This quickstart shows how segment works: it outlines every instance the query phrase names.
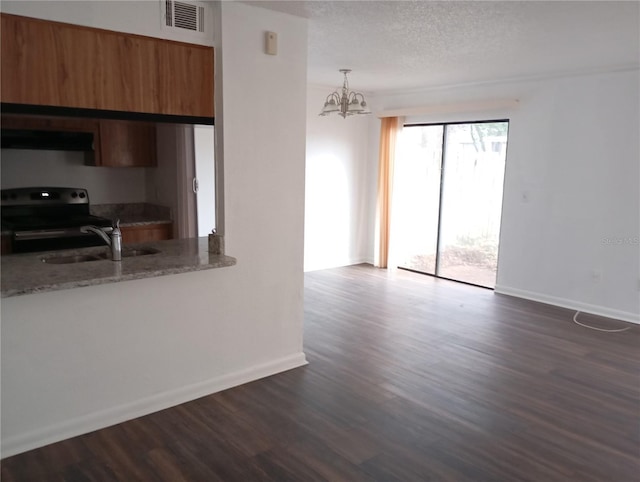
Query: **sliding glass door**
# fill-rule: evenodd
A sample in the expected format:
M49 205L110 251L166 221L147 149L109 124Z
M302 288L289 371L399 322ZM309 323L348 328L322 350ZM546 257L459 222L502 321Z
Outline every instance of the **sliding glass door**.
M508 127L508 121L405 126L401 137L396 169L395 189L397 230L394 226L399 267L437 276L491 288L495 286Z
M443 131L443 125L437 126L421 126L417 128L403 129L402 136L399 147L398 160L399 164L395 170L394 209L393 219L394 226L393 241L398 247L397 251L400 255L399 265L405 268L429 274L436 274L436 258L437 250Z

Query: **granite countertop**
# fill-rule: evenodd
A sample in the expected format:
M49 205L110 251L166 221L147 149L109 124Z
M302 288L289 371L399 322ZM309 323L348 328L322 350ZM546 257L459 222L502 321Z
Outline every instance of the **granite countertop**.
M135 226L145 225L160 224L170 224L173 222L168 219L150 219L145 216L124 216L120 218L120 227Z
M91 213L98 216L114 220L119 218L121 227L157 224L168 224L172 223L171 208L147 203L130 203L128 204L101 204L91 206Z
M181 273L232 266L236 264L236 258L223 255L213 255L208 252L208 237L150 242L137 245L128 245L123 248L123 254L128 250L145 248L160 251L155 254L125 257L119 262L111 261L109 247L99 247L31 253L5 255L1 257L1 298L35 293L59 290ZM108 255L107 259L103 259L65 264L45 263L43 259L66 256L81 255Z

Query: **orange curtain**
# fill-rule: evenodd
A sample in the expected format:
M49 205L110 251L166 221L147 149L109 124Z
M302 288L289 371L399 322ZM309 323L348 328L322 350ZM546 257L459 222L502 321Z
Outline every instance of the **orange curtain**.
M400 127L400 118L396 117L386 117L381 119L381 124L378 179L377 202L376 218L377 236L375 259L375 266L382 268L387 268L389 256L391 216L393 188L394 165L397 137Z

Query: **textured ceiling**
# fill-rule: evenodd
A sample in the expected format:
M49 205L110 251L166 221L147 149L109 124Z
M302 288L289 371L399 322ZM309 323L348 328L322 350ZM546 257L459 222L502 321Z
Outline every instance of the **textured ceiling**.
M338 68L351 68L354 72L350 75L351 87L371 92L422 88L514 78L547 75L613 67L627 67L638 64L640 57L640 2L516 1L475 1L471 2L453 1L254 1L246 3L310 19L309 32L308 81L315 84L338 85L342 82Z

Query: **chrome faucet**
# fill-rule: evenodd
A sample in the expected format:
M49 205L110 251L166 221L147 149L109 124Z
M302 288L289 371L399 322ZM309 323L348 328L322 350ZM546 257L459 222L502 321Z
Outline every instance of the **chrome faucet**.
M115 261L121 261L122 251L122 237L119 225L120 221L117 219L110 236L102 229L96 226L91 225L83 226L80 229L82 233L93 233L97 235L111 248L112 260Z

